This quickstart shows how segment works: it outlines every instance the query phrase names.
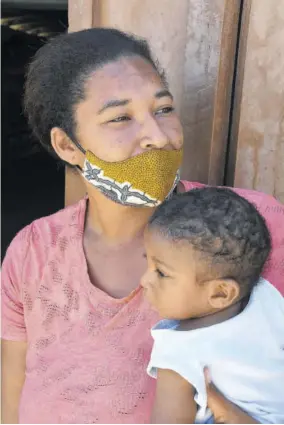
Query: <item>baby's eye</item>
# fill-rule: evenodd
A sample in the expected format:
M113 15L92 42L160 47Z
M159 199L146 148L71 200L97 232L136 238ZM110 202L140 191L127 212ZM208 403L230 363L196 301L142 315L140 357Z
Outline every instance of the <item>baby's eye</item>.
M159 277L163 278L167 277L160 269L156 269L156 271Z

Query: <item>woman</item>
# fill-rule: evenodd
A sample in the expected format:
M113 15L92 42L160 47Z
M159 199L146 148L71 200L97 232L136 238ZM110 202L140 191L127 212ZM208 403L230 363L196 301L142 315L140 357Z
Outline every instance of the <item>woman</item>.
M143 231L154 207L169 196L173 190L182 191L191 189L199 184L178 181L183 136L180 122L174 109L172 96L145 42L112 29L92 29L58 37L38 52L30 67L27 78L25 105L32 129L43 145L58 158L77 168L86 184L88 198L49 217L38 220L19 233L11 244L3 264L3 404L3 422L19 422L30 423L140 423L149 421L155 384L145 373L152 345L150 329L158 318L144 299L138 282L146 266L143 244ZM274 243L272 265L279 260L281 249L279 235L283 233L283 223L276 223L276 214L266 215L267 206L273 211L279 204L272 197L248 191L239 191L259 205L272 228ZM225 400L209 384L208 388L209 402L216 417L231 423L245 423L254 421ZM283 268L268 268L266 277L275 285L280 284Z

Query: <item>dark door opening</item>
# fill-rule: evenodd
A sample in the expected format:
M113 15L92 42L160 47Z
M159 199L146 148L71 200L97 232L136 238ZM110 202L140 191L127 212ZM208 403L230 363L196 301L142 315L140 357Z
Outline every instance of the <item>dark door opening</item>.
M16 233L35 219L54 213L64 207L64 188L65 174L64 167L59 165L40 145L33 137L23 113L22 102L26 67L35 53L49 38L67 30L68 25L67 10L23 10L2 8L1 30L2 36L2 82L1 101L2 127L1 131L2 147L1 157L2 165L1 169L2 177L2 216L1 259L3 259L7 248Z

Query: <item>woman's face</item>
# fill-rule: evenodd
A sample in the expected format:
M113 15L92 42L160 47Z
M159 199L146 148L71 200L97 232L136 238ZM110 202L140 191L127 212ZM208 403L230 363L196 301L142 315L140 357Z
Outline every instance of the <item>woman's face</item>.
M172 96L166 88L156 70L146 61L139 57L125 58L108 64L97 70L90 76L86 84L86 97L75 109L75 118L77 125L77 139L84 149L92 151L98 157L108 162L122 161L150 149L180 149L183 143L183 137L181 124L175 110Z

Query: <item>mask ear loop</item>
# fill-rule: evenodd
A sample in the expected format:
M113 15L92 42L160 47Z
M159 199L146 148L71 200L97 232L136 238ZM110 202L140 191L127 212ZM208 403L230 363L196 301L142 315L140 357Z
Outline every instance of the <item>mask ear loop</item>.
M72 141L79 150L85 155L86 155L86 151L80 144L80 143L75 140L72 140ZM74 166L81 171L82 173L83 171L83 169L78 165Z

